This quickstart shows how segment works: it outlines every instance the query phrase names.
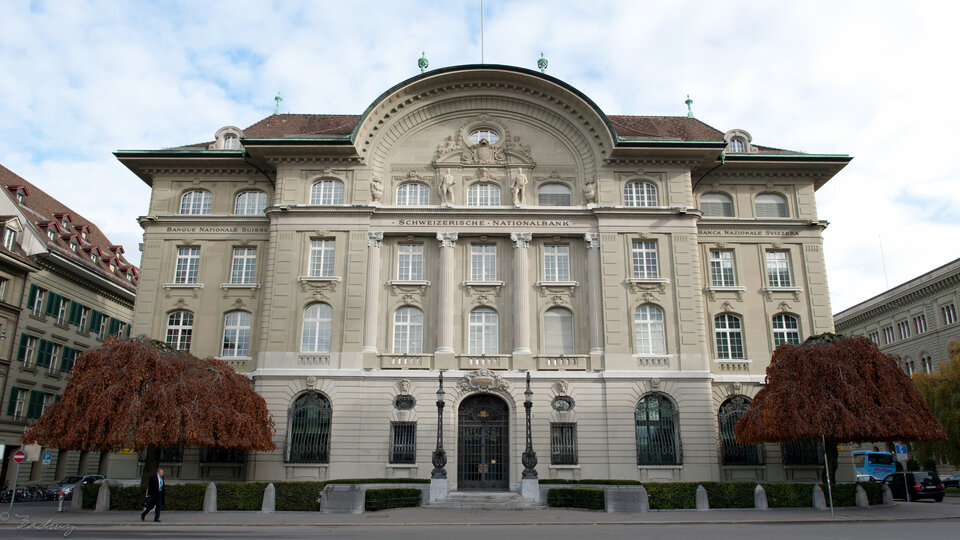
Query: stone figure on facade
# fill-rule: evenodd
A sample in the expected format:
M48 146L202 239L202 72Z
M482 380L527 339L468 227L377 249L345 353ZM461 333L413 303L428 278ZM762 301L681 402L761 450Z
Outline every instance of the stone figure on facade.
M517 172L512 185L514 205L526 205L526 200L525 191L528 180L527 176L523 173L522 169L518 167Z
M588 204L596 204L596 184L595 179L592 177L587 180L583 190L584 195L585 199Z
M383 194L383 184L382 179L378 176L374 176L371 183L371 197L373 202L378 203L382 202Z
M454 203L454 193L453 188L455 184L454 176L450 173L450 169L445 169L444 173L441 177L438 189L441 200L441 204L444 206L452 206Z

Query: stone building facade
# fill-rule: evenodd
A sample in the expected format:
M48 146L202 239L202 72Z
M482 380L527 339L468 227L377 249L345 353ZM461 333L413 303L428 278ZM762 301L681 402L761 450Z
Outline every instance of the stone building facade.
M948 346L951 342L960 340L960 320L957 315L960 304L960 258L950 262L836 314L834 318L837 332L847 335L867 337L876 343L882 352L902 357L904 368L909 375L919 371L930 373L941 363L948 360Z
M540 478L611 478L670 481L814 478L817 454L800 447L740 447L730 441L730 427L759 389L773 348L781 342L833 330L815 191L846 165L848 156L805 154L755 145L745 130L721 132L691 117L610 116L577 90L550 76L514 67L475 64L429 71L385 91L362 115L275 114L245 129L225 126L211 143L161 150L116 152L119 160L152 188L149 214L142 217L144 244L133 332L162 339L201 356L218 356L249 376L277 422L277 451L234 457L227 468L211 450L184 449L177 473L186 478L314 479L429 476L436 439L438 374L445 379L443 436L451 487L518 488L524 444L524 378L532 374L532 431Z
M0 442L3 446L1 478L11 484L17 467L10 458L20 446L20 437L27 425L39 417L47 407L59 399L68 381L77 358L84 350L98 346L110 335L129 335L139 270L125 259L123 247L110 242L96 225L10 170L0 166L0 223L0 332L0 378L3 382L0 415ZM43 453L51 453L49 466L39 462L21 464L18 483L49 483L68 474L91 473L106 469L108 460L96 453L59 451L54 448L42 448Z

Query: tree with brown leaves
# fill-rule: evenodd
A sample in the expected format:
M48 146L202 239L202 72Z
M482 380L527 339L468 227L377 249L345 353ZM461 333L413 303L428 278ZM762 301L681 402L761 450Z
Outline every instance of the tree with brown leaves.
M947 432L948 440L920 444L915 446L916 455L919 462L923 463L931 459L949 463L960 467L960 342L954 341L947 347L950 359L940 364L934 373L915 373L913 382Z
M900 441L927 441L947 438L945 432L907 376L899 366L897 357L883 354L872 341L862 337L846 338L831 333L810 338L800 346L785 344L777 348L767 369L766 384L755 397L752 408L734 426L737 441L748 445L762 442L825 441L831 478L835 478L837 463L837 443L849 442Z
M274 426L263 398L252 389L249 379L237 373L224 362L214 359L200 359L185 352L175 350L161 342L144 338L126 339L110 338L103 346L84 352L77 360L72 377L60 401L49 407L40 419L23 434L22 441L68 450L109 452L125 448L147 451L141 486L158 466L162 447L177 445L196 445L247 450L272 451Z

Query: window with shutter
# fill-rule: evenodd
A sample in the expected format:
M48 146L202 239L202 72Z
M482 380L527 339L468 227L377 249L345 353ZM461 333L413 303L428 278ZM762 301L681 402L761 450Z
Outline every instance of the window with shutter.
M574 354L573 325L573 315L569 310L562 308L554 308L547 311L544 316L544 334L545 351L547 355L560 354Z

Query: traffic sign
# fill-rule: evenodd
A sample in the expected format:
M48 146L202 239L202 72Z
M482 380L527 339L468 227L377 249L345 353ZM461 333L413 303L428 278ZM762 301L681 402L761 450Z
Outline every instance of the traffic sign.
M895 445L895 450L896 456L898 461L906 461L908 456L907 449L906 445Z
M25 453L21 450L17 450L13 455L13 459L16 463L20 464L19 463L23 462L26 457Z
M52 453L48 452L46 452L42 454L42 465L50 465L52 458Z

